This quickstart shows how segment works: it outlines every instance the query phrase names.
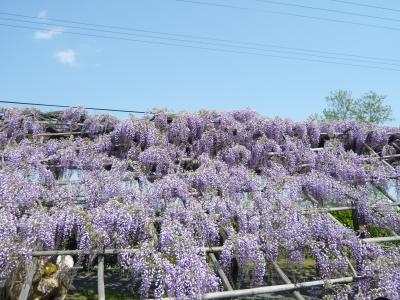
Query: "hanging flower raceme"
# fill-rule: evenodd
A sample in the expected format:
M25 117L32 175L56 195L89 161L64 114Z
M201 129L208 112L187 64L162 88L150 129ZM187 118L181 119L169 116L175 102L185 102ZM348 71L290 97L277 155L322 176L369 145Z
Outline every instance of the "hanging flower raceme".
M0 280L8 280L24 269L32 259L32 251L76 249L89 250L128 249L127 253L121 253L113 264L131 273L133 285L142 298L156 298L197 299L207 293L223 290L208 250L213 250L231 282L238 288L247 285L255 286L265 284L265 263L277 263L281 255L300 265L307 256L314 256L320 279L349 276L348 257L360 277L352 284L324 288L325 296L340 299L373 299L377 296L399 299L399 257L397 248L362 242L359 237L375 236L376 231L388 234L400 233L399 210L387 200L386 192L393 198L392 179L400 176L400 170L396 165L399 141L398 128L377 127L354 122L323 123L319 122L296 122L286 119L266 118L250 110L222 113L208 112L170 114L164 110L122 121L108 115L91 116L83 108L71 108L61 112L42 113L36 110L4 109L0 113ZM321 206L352 206L357 212L360 229L356 231L342 226L330 218ZM78 266L83 260L83 256L76 261ZM378 197L377 190L385 191ZM383 159L394 165L393 169ZM368 147L377 152L377 157Z
M256 236L249 234L244 234L239 233L229 237L229 239L225 241L220 257L221 263L225 270L231 271L233 259L235 259L239 268L239 281L243 280L245 276L250 276L251 280L257 285L262 284L265 272L265 261L263 253L259 249Z

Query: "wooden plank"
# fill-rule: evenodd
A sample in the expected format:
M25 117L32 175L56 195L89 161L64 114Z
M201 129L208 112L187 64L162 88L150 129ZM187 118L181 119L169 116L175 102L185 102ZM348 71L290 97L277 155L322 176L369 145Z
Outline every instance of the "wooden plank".
M21 289L21 291L18 300L27 300L29 296L30 291L32 284L33 278L36 271L37 263L38 258L33 257L31 262L29 264L28 270L26 275L24 283Z

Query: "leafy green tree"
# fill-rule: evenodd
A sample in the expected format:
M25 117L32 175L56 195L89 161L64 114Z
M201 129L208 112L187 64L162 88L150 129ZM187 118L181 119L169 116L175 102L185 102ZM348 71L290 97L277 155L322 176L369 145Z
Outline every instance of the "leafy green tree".
M392 110L390 106L384 104L386 96L378 94L372 91L365 94L361 97L357 99L353 98L351 91L343 90L338 90L333 92L332 92L330 96L326 97L328 107L324 109L322 115L314 114L309 117L310 120L330 122L339 121L356 121L364 123L382 124L388 121L392 120Z
M374 92L370 91L371 92L364 94L361 98L356 101L356 120L361 122L368 123L382 124L388 121L393 120L392 115L392 110L390 106L384 105L384 101L387 97L383 95L379 95Z
M355 113L355 102L350 91L342 90L337 90L339 91L332 92L330 96L326 97L326 101L328 105L328 108L323 110L323 116L324 120L329 121L342 121L353 120Z

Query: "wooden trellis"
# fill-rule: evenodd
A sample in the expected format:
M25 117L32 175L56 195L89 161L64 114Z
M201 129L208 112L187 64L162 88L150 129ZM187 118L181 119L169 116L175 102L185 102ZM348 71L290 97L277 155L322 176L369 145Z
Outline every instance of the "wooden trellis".
M215 254L221 251L223 247L220 246L216 247L204 247L199 249L207 254L214 265L216 272L221 279L224 287L224 291L208 293L204 295L198 296L204 299L218 299L257 295L269 293L284 292L291 291L296 299L301 300L305 299L298 290L331 284L351 283L361 278L348 258L346 257L352 276L320 280L308 281L297 283L293 283L276 262L270 262L275 271L285 284L267 286L245 289L234 289L227 276L219 264ZM19 296L19 300L25 300L28 298L36 268L38 257L62 255L97 255L98 261L97 271L98 293L99 300L105 300L104 259L106 255L114 255L124 253L135 253L141 249L114 249L72 250L33 251L31 254L33 258L29 266L21 292ZM344 206L340 207L317 207L313 209L304 209L303 213L307 214L316 212L321 213L327 213L332 220L339 225L344 226L339 221L330 214L330 212L353 210L357 209L353 206ZM365 238L360 240L366 243L397 242L400 241L400 236L388 228L393 236L383 237ZM394 168L387 160L400 158L400 154L396 154L380 156L369 145L364 145L370 152L373 157L379 157L387 167ZM88 133L81 131L71 131L69 132L46 133L34 135L40 137L54 137L79 135ZM377 187L378 190L391 201L390 205L395 206L400 206L393 197L388 194L384 189ZM313 198L311 194L305 191L305 196L317 205L317 200ZM275 152L270 152L267 156L280 156L284 154ZM74 181L63 181L58 184L74 184ZM49 124L56 125L70 125L63 123L54 123L49 122ZM392 143L395 148L400 152L400 148L397 144ZM312 151L317 152L324 148L313 148ZM335 133L334 136L340 136L346 133ZM328 135L327 133L321 133L321 136ZM57 165L48 165L52 167L57 167ZM357 223L357 218L353 220ZM80 127L84 124L78 124Z
M298 290L330 284L351 283L363 277L356 275L358 274L348 258L346 259L353 276L303 282L297 283L292 283L289 278L278 265L276 262L270 262L279 276L286 284L259 287L255 288L234 290L222 268L219 265L214 253L221 252L222 246L216 247L205 247L198 249L207 253L214 265L217 273L222 280L225 291L209 293L202 295L202 299L216 299L229 298L243 296L248 296L271 293L292 291L295 298L299 300L304 300L304 298ZM135 253L141 249L106 249L104 250L63 250L35 251L30 254L35 258L43 256L68 255L98 255L98 267L97 271L98 283L98 290L99 300L105 300L104 269L104 255L114 255L122 253ZM29 294L29 290L32 284L32 280L35 269L30 268L20 295L19 300L26 300ZM360 240L367 243L396 242L400 241L400 236L392 232L396 235L385 237L364 238ZM339 225L343 226L340 222L329 213L330 211L345 210L351 210L355 207L343 207L341 208L320 208L319 213L328 213L331 219ZM305 192L305 195L314 202L316 201L310 193ZM33 261L33 266L37 263Z

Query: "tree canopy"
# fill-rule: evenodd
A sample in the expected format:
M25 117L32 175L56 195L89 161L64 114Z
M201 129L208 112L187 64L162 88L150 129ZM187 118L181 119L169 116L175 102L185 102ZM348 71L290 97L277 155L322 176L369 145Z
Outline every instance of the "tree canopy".
M331 93L326 99L328 107L323 110L322 115L315 114L309 117L310 119L315 120L331 122L336 121L356 121L369 124L382 124L388 121L392 120L392 110L390 106L383 104L387 96L378 94L375 92L371 91L358 98L353 97L352 92L347 90L338 90Z

